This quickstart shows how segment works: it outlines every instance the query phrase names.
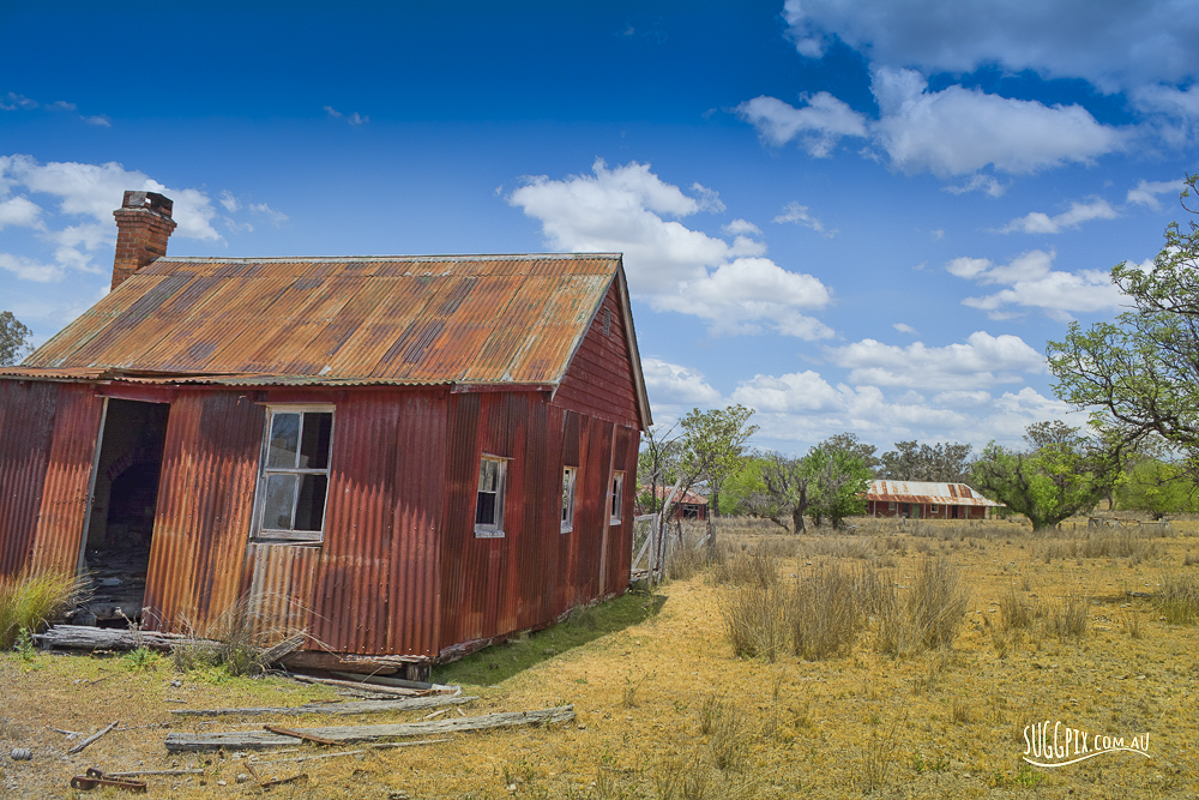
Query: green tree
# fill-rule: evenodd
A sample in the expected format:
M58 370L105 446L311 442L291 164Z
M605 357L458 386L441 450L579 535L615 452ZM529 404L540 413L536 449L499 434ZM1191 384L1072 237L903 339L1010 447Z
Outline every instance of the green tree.
M811 454L803 458L789 458L777 453L770 453L762 459L760 471L761 490L750 498L754 514L769 519L790 532L799 533L806 530L804 518L811 509L813 498L810 492L815 478Z
M914 440L895 443L896 450L885 452L881 457L881 466L876 472L877 477L890 480L954 483L966 482L970 472L969 458L972 451L971 445L955 443L920 444Z
M747 422L755 411L737 404L725 408L706 411L692 410L680 422L682 433L679 467L689 478L686 488L700 481L706 481L710 490L710 512L718 514L721 488L728 476L737 468L748 438L758 431L758 427Z
M819 446L827 452L844 452L850 456L858 458L865 467L873 473L880 467L880 460L876 453L875 446L864 443L858 440L856 434L844 432L830 437L822 442Z
M728 475L722 488L720 514L724 516L745 515L755 515L762 516L758 511L756 500L764 491L762 472L769 457L756 452L751 452L743 456L734 470Z
M973 465L971 484L985 494L1029 518L1035 532L1051 527L1076 513L1092 508L1113 486L1119 475L1118 451L1110 443L1081 435L1078 429L1057 421L1049 423L1037 423L1028 427L1025 438L1031 448L1019 452L990 442Z
M16 319L10 311L1 311L0 316L0 366L16 364L33 350L28 341L32 335L32 331Z
M860 457L845 450L827 449L823 443L813 448L805 458L807 466L813 477L811 489L812 503L808 513L818 525L822 518L828 518L835 529L841 528L844 518L864 513L866 505L865 495L872 473Z
M1159 437L1145 441L1139 451L1130 458L1121 479L1115 487L1114 496L1116 507L1122 510L1143 511L1158 521L1168 514L1193 512L1199 509L1199 488L1196 484L1193 469L1195 465L1178 459L1177 451L1170 449Z
M674 434L676 425L664 430L657 425L647 429L641 441L641 449L638 456L638 505L652 513L660 512L662 504L666 501L666 490L676 481L681 450L681 442Z
M1063 341L1047 343L1048 364L1057 381L1055 389L1060 397L1077 406L1095 409L1095 419L1114 440L1127 447L1154 434L1199 455L1199 228L1193 219L1184 226L1172 222L1165 230L1165 245L1148 271L1125 261L1112 269L1112 280L1124 293L1132 309L1111 322L1099 323L1084 329L1074 322ZM1195 190L1199 176L1191 175L1181 197L1184 210L1196 213L1186 202Z

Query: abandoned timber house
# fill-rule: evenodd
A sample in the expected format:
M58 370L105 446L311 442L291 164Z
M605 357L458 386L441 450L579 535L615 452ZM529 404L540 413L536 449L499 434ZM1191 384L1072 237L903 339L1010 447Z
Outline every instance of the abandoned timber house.
M308 258L169 258L164 254L173 223L171 200L151 192L127 192L117 217L118 235L112 292L16 367L0 367L0 576L50 569L105 575L96 592L120 584L127 615L153 630L205 629L239 603L271 630L306 631L305 663L404 667L413 675L515 632L546 626L576 605L622 593L628 585L639 435L651 423L620 254ZM92 603L97 617L119 617L118 608Z

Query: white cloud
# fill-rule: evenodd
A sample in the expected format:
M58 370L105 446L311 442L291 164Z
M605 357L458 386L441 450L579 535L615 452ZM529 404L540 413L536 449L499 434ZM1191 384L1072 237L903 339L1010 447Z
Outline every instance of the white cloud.
M867 2L860 0L785 0L784 16L801 55L819 58L835 38L868 55L874 63L914 66L928 72L968 73L983 65L996 64L1012 73L1030 69L1045 77L1080 77L1107 93L1147 84L1184 82L1199 72L1199 6L1193 3L1144 0L1096 5L1089 0L1043 0L1035 3L1006 0L960 0L951 4L933 0L894 0Z
M362 115L357 112L350 113L348 116L328 105L324 105L323 109L330 118L337 119L345 119L347 123L353 126L359 126L368 123L370 120L369 116Z
M0 202L0 230L7 226L37 228L44 228L41 218L42 208L24 197L17 196Z
M106 225L112 225L112 211L119 207L124 190L142 190L163 193L174 201L173 217L178 224L175 236L218 241L219 235L210 223L215 213L208 197L197 189L171 189L138 171L129 171L115 161L100 165L71 162L51 162L41 164L31 157L22 154L0 159L0 173L25 186L30 192L48 194L58 198L60 213L88 215Z
M762 235L761 228L746 220L742 219L734 219L733 221L721 227L726 233L740 235Z
M870 338L838 348L829 348L829 357L840 367L850 369L849 382L856 384L948 391L980 389L1002 383L1022 382L1025 374L1044 371L1044 357L1019 337L1006 334L995 337L981 330L969 335L965 343L957 343L942 347L927 347L920 341L904 347L886 344Z
M913 327L905 323L894 323L892 327L899 332L915 335L918 332Z
M642 369L648 394L654 403L693 405L714 405L720 402L720 393L711 386L700 372L655 358L642 358Z
M821 158L829 156L843 137L866 137L867 125L865 116L853 110L849 105L826 92L819 92L814 95L800 97L806 104L800 109L774 97L761 96L742 103L735 109L741 118L751 123L763 139L773 145L780 146L798 137L801 146L812 156Z
M1031 212L1024 217L1013 220L998 232L1019 232L1041 234L1056 234L1065 229L1077 227L1081 223L1097 219L1114 219L1119 215L1106 200L1095 199L1089 203L1071 202L1069 210L1052 217L1042 212Z
M219 202L227 211L232 213L238 211L241 206L240 201L228 190L222 190L218 198Z
M1128 191L1125 202L1147 206L1156 211L1162 210L1162 205L1157 196L1161 194L1168 194L1176 196L1181 192L1185 185L1182 180L1170 181L1148 181L1141 179L1135 188Z
M38 282L56 282L62 280L65 276L65 270L61 265L41 263L20 255L0 253L0 268L13 273L22 279Z
M994 176L980 173L976 173L961 185L944 185L943 190L952 194L959 195L975 191L981 191L985 194L992 197L1001 197L1010 185L1010 182L1006 184L999 182Z
M1013 174L1028 174L1069 162L1090 163L1098 156L1120 149L1126 136L1116 129L1099 124L1082 106L1046 106L1037 102L1005 98L956 85L930 93L926 78L912 70L881 67L874 69L872 86L882 117L873 127L876 143L886 151L893 167L908 173L928 171L940 177L975 173L987 167Z
M6 94L6 102L0 103L0 110L6 110L31 109L38 108L40 104L36 101L11 91Z
M81 117L86 124L99 127L111 127L112 124L108 117L103 115L92 115L90 116L83 116Z
M738 234L731 243L687 227L676 220L715 207L715 193L695 183L691 190L698 198L660 179L647 165L635 162L609 169L601 159L594 162L592 175L574 175L559 181L543 176L532 177L509 195L508 202L539 221L550 246L561 251L622 252L632 294L647 298L654 308L695 315L711 321L713 333L754 333L769 329L808 339L831 335L829 328L796 310L822 308L829 300L829 290L813 276L786 270L764 257L765 245L747 236ZM750 233L743 220L730 224L737 230Z
M776 223L794 223L809 228L818 232L826 232L822 221L810 215L808 206L801 205L796 201L791 201L784 206L783 212L772 220ZM829 236L835 235L837 231L828 231Z
M1056 253L1032 250L1014 259L1008 265L997 265L987 259L958 258L948 263L945 268L952 274L985 285L1005 285L1009 288L988 296L969 298L962 301L964 305L987 311L992 318L1008 318L1002 309L1006 306L1021 306L1040 309L1054 319L1071 320L1070 312L1095 312L1115 309L1121 304L1122 294L1111 282L1109 272L1094 270L1081 270L1077 272L1063 272L1050 269Z

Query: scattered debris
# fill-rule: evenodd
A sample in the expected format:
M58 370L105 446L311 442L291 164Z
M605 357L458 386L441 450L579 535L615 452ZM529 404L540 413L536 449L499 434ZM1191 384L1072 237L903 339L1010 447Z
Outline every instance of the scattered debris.
M576 718L572 705L541 710L498 713L457 719L376 725L325 727L304 729L303 733L343 744L365 743L406 736L422 736L453 732L480 730L501 727L567 722ZM165 744L168 752L185 752L223 750L257 750L296 745L299 737L258 731L196 733L168 732Z
M350 688L376 695L393 695L401 697L419 697L442 694L452 694L461 692L461 686L442 686L434 684L428 684L428 688L420 689L403 686L383 685L377 677L368 683L358 680L353 681L337 679L322 678L292 673L288 676L303 683L313 683L338 687Z
M27 761L32 760L33 754L31 749L27 748L13 748L9 756L15 761Z
M205 770L201 768L181 768L179 769L149 770L126 771L105 773L106 777L114 779L124 779L145 776L175 776L196 775L203 774Z
M70 748L67 752L68 755L79 753L96 741L117 727L119 721L113 721L109 725Z
M148 790L146 782L128 779L117 778L106 775L97 768L87 768L85 775L73 777L70 782L71 788L89 791L98 787L108 787L117 788L138 793L144 793Z

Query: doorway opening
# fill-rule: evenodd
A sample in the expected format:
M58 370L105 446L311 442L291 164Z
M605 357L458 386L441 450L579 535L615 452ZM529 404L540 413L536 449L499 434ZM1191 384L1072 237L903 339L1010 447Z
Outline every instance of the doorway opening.
M104 626L123 626L141 619L169 410L169 404L109 399L101 442L80 571L91 580L92 598L75 614L74 623Z

